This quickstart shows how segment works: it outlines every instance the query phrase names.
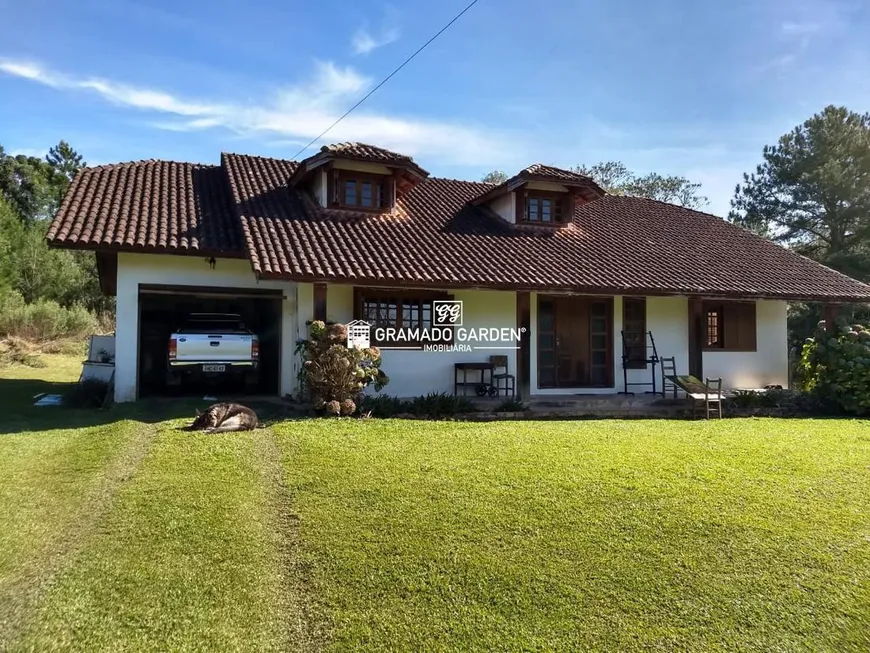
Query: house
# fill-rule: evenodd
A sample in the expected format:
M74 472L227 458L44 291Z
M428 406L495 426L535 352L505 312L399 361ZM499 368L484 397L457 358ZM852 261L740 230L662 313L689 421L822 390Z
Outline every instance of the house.
M524 395L623 392L623 331L627 336L628 383L650 379L643 334L652 331L659 356L675 356L678 372L723 377L726 387L752 387L787 383L786 309L788 301L838 303L870 300L869 287L714 216L649 199L609 196L587 176L544 165L531 165L499 185L432 177L409 156L359 143L330 144L302 162L224 153L218 166L152 160L94 167L78 173L46 235L51 246L95 250L102 290L117 297L115 399L123 402L160 390L168 334L188 312L239 312L260 337L263 393L294 393L299 363L293 347L312 319L371 325L372 344L383 346L383 368L393 380L386 391L401 396L454 390L454 362L483 362L494 353L504 353ZM443 339L426 337L441 325Z

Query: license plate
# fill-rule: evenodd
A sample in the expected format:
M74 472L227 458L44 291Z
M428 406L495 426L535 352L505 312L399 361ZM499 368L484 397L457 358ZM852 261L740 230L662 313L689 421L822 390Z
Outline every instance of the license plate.
M222 364L205 364L201 367L203 372L223 372L226 370L226 366Z

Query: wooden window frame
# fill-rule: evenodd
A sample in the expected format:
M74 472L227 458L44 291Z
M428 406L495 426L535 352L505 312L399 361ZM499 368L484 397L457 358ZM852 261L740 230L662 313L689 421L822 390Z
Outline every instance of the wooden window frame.
M397 304L395 324L371 323L372 329L371 346L381 346L388 343L377 341L375 337L375 332L377 327L392 328L403 328L404 307L409 304L420 305L420 313L421 328L426 329L434 328L431 321L434 317L431 303L437 300L453 300L452 296L446 292L438 291L398 289L397 290L357 287L354 291L354 319L367 321L363 305L368 301L376 301L384 303L391 302ZM429 307L429 324L423 323L422 306L427 303ZM413 346L423 344L431 344L427 341L402 341L403 345ZM452 329L450 338L433 344L452 344L453 340Z
M394 205L394 180L391 176L334 168L329 172L327 193L330 199L329 204L334 207L363 212L380 213L391 210ZM367 182L371 184L374 195L374 205L370 207L362 206L362 185ZM347 184L350 180L356 183L356 194L355 203L351 204L347 202Z
M574 202L570 192L554 192L518 189L517 194L517 223L545 227L558 227L570 223L573 212ZM551 221L530 218L530 208L533 201L539 201L549 200L551 204ZM535 215L542 218L542 211L538 210Z
M641 339L641 345L632 345L624 349L624 355L632 348L641 348L643 357L635 359L628 355L629 360L624 363L625 369L647 369L646 333L648 332L646 314L646 297L623 297L623 324L622 326L623 336L639 334ZM631 320L641 322L640 331L626 328L626 316L628 313L627 307L631 304L637 304L641 305L642 317L638 320Z
M736 301L705 301L702 305L703 327L702 351L721 352L757 352L757 302ZM710 320L714 315L716 320L717 339L714 343L710 343Z
M705 307L704 312L704 328L705 332L704 343L704 349L719 350L724 349L724 329L723 310L721 305L716 306L710 305ZM715 328L715 339L711 340L711 330Z

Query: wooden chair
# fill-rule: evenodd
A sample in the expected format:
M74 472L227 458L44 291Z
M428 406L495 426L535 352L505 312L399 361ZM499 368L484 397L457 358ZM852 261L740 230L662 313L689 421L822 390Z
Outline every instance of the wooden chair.
M502 385L502 380L504 383L505 396L515 396L515 387L516 383L515 376L509 373L508 368L508 356L504 355L492 355L489 359L492 366L492 385L496 387L500 396ZM498 371L503 369L503 373Z
M672 390L673 398L677 398L678 387L674 381L677 375L676 370L675 357L662 357L660 360L661 364L662 384L662 396L667 397L668 390Z
M705 378L705 390L703 400L706 419L710 419L711 414L715 414L720 420L723 416L723 407L722 378L720 377L715 379ZM698 401L693 400L693 418L697 413Z

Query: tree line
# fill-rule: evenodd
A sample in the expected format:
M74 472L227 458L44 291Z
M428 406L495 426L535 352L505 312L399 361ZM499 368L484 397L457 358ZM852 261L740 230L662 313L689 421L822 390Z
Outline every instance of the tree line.
M94 253L49 248L45 241L46 231L77 171L86 165L84 158L65 141L61 141L43 158L19 154L8 154L0 144L0 293L16 293L29 305L41 300L55 302L65 308L81 306L94 313L110 313L114 311L114 299L104 297L100 291Z

